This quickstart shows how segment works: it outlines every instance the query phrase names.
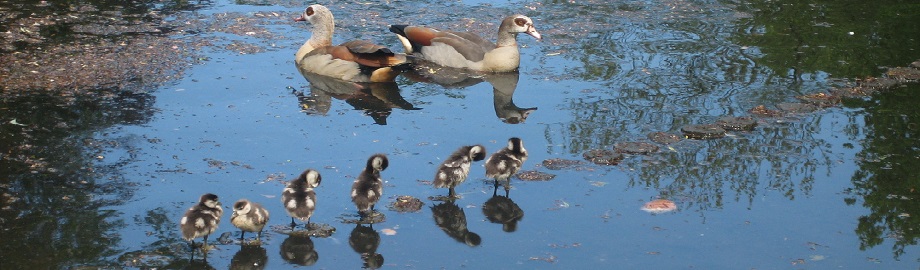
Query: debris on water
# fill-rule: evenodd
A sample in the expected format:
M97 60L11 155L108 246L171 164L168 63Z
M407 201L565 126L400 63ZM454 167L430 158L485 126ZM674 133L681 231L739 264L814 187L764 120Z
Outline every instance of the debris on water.
M16 119L11 119L13 120L9 121L10 124L20 126L28 126L25 124L18 123Z
M644 142L622 142L624 143L619 143L614 146L614 149L618 152L633 154L647 154L658 151L659 147L653 144Z
M256 239L245 240L241 242L241 246L259 246L263 245L263 242L261 238L254 238Z
M146 269L160 268L168 265L173 261L173 257L157 253L156 251L137 251L133 252L128 252L121 255L118 259L122 264L124 266L133 268Z
M916 81L920 80L920 70L915 68L905 67L896 67L888 70L886 74L889 78L906 81ZM916 63L918 62L913 62Z
M750 112L756 115L768 117L777 117L782 115L782 113L778 111L774 110L768 109L763 105L759 105L754 108L751 109Z
M596 181L590 181L589 183L594 186L598 187L602 187L606 185L607 183L608 182Z
M544 261L550 263L555 263L557 258L557 257L551 254L547 254L547 256L543 257L534 256L529 258L531 260L540 261Z
M571 205L567 202L561 199L558 199L554 201L554 206L550 208L546 209L549 210L558 210L571 207L569 206Z
M435 201L453 201L458 199L462 197L458 194L455 194L453 197L449 196L440 195L430 196L429 195L428 200Z
M389 228L383 228L385 229L381 229L380 232L388 236L392 236L397 234L397 231L393 229Z
M375 210L363 217L356 213L352 214L344 214L338 217L341 222L345 224L373 224L382 223L386 221L386 216L382 213Z
M549 247L554 248L561 248L565 249L570 248L576 248L581 246L581 243L575 242L571 244L559 244L553 243L549 244Z
M799 96L795 97L800 100L819 107L829 107L836 106L841 101L839 96L821 92L822 93L817 93Z
M406 195L402 195L397 197L394 201L387 206L389 210L402 213L411 212L416 212L420 211L423 205L424 205L420 199L410 196Z
M521 171L513 176L519 180L528 181L548 181L553 179L557 175L537 171L535 170L529 170L525 171Z
M776 105L778 109L788 113L808 113L816 111L818 108L814 105L802 103L780 103Z
M310 222L307 229L300 229L294 228L293 231L289 224L282 224L274 225L270 226L270 229L275 232L282 234L296 236L307 236L312 237L325 238L329 237L336 232L336 228L329 224Z
M704 124L702 125L690 125L682 127L681 130L684 134L686 138L691 139L705 140L706 139L715 139L724 137L726 132L723 128L718 125L714 124Z
M724 116L717 119L716 124L726 130L739 131L751 131L756 127L757 123L752 117L742 117Z
M593 149L583 153L583 157L587 160L596 164L603 165L617 165L624 158L623 154L615 152L610 150L602 149Z
M220 235L220 237L216 240L222 244L229 244L233 243L233 242L232 238L231 240L232 232L225 232Z
M557 158L542 160L542 166L548 169L553 170L559 170L569 168L576 166L584 165L585 162L577 160L569 160Z
M648 139L654 142L662 144L672 144L681 141L682 137L676 134L669 133L663 132L652 132L647 135Z
M676 204L672 201L664 199L658 199L649 202L643 205L640 210L654 214L664 213L673 211L678 209L677 208Z

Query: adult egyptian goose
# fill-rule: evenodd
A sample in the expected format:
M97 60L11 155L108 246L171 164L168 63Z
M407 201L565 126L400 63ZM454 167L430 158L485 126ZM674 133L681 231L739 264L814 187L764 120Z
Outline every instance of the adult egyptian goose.
M526 149L524 149L523 142L520 138L513 137L508 140L508 146L501 149L488 158L485 164L486 173L486 177L495 179L495 188L497 189L499 182L503 182L506 193L506 197L510 189L510 177L514 175L522 166L528 156Z
M200 196L199 203L188 209L180 221L180 230L184 239L190 242L190 247L195 248L194 239L200 237L204 237L204 246L207 247L207 239L209 235L215 231L218 227L223 211L217 195L209 193Z
M534 27L533 22L529 17L522 15L513 15L504 19L499 27L497 44L492 43L473 33L452 31L441 31L426 27L402 25L391 25L390 30L396 34L406 49L406 53L442 66L471 69L476 71L491 72L508 72L516 70L520 64L520 55L516 38L518 33L524 33L530 35L539 40L541 36Z
M486 151L484 146L480 145L461 146L454 152L440 165L434 178L433 184L435 188L449 188L449 192L448 196L452 198L455 196L455 187L462 183L467 179L472 162L485 159Z
M353 82L392 82L401 71L397 67L407 63L404 55L397 55L387 48L364 40L349 41L337 46L332 46L332 38L335 26L333 15L329 9L321 5L311 5L305 9L301 16L294 21L309 21L312 25L312 35L300 48L295 55L295 64L304 71Z
M282 193L281 199L286 211L292 218L291 226L292 230L296 227L295 218L305 222L305 228L309 230L310 219L316 207L316 194L314 189L320 185L322 178L318 171L311 169L307 169L299 175L299 177L288 183Z
M258 232L257 239L261 239L262 230L269 220L269 212L261 205L257 203L251 202L245 199L240 199L233 205L233 213L231 217L231 224L240 229L241 229L241 242L244 238L245 232Z

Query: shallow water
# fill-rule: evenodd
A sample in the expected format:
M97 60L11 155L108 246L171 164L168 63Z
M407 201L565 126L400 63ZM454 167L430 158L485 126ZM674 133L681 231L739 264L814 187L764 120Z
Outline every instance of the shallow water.
M75 97L27 97L3 101L4 169L2 223L5 237L0 258L14 268L61 268L92 266L229 268L235 263L270 269L296 268L299 263L318 268L351 269L370 266L350 244L350 238L380 244L373 252L383 258L382 268L685 268L917 268L920 207L916 207L918 133L917 84L909 84L865 98L845 99L842 105L775 117L755 116L749 109L797 101L795 96L825 92L860 78L884 76L882 67L905 66L920 58L916 4L895 2L866 6L826 3L807 5L780 1L746 4L716 1L543 3L481 5L477 2L329 4L339 23L336 42L360 37L397 47L399 42L384 30L389 23L420 23L443 27L472 27L488 36L493 19L515 12L533 17L544 38L542 43L521 35L522 63L519 76L473 78L480 83L446 86L400 78L395 87L334 93L310 85L292 64L292 54L308 35L305 25L290 22L302 7L288 2L213 2L193 14L204 20L229 21L230 26L186 35L213 39L219 45L202 49L201 63L190 67L180 79L150 92L95 99ZM243 248L237 243L217 244L204 261L198 252L191 263L177 229L180 216L205 192L218 194L228 213L233 202L243 197L264 204L272 214L271 226L289 222L279 200L283 184L308 167L323 173L313 222L329 224L338 230L329 238L302 239L266 229L261 248ZM506 145L508 137L521 137L530 155L523 168L556 175L550 181L513 181L509 198L524 214L515 226L490 222L494 191L480 163L474 163L470 180L458 187L456 207L427 198L447 194L429 185L437 165L461 145L483 144L490 153ZM725 139L684 140L647 155L629 155L617 166L585 164L553 171L540 164L549 159L581 160L584 152L630 141L648 142L647 133L662 131L678 134L685 125L712 123L721 115L754 116L759 125L751 132L729 132ZM389 155L384 199L376 208L387 217L370 230L342 222L355 214L348 188L373 153ZM384 207L399 195L412 195L426 203L418 213L399 213ZM676 201L679 210L659 215L639 210L645 202L660 198ZM436 224L435 213L448 213L466 222L467 232L445 231ZM502 122L523 108L537 108L519 125ZM229 232L239 236L226 214L216 236ZM249 44L262 50L241 52L223 44ZM255 18L273 12L280 14L246 24L235 18ZM298 248L305 258L289 261L286 254Z

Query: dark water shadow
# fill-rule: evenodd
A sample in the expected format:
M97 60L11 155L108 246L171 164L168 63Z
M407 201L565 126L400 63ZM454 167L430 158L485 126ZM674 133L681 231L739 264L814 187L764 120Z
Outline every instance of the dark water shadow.
M431 207L432 216L435 223L445 234L457 241L471 247L475 247L481 244L481 237L477 234L468 230L466 216L464 210L458 206L456 204L454 200L445 200L438 204Z
M240 246L240 250L235 253L230 262L230 269L238 270L251 269L265 269L268 262L268 258L266 249L257 245L244 245L246 244Z
M206 270L217 269L208 262L206 255L202 258L198 259L194 258L193 253L189 255L188 260L176 260L169 264L164 267L166 269L182 269L195 270L199 269Z
M488 82L493 88L493 101L496 117L505 123L512 124L517 124L524 123L531 113L537 110L537 107L519 107L513 101L513 96L517 88L520 76L519 72L495 73L480 73L467 70L436 66L422 62L412 69L405 71L402 75L412 81L416 82L436 84L446 88L466 88L484 82Z
M353 106L355 110L361 110L373 119L376 124L386 125L388 117L394 108L406 110L420 110L401 96L399 87L395 82L381 83L357 83L345 81L311 73L298 69L310 85L311 90L309 95L302 93L295 93L303 111L310 115L327 115L332 106L332 99L344 100L348 104Z
M502 224L502 230L509 233L517 231L518 222L522 220L524 216L524 211L508 196L497 195L497 185L493 192L493 196L482 205L482 212L491 223Z
M380 254L377 251L381 241L379 233L374 230L372 225L365 226L361 224L357 224L355 228L351 232L349 238L349 244L355 252L359 254L362 262L362 268L367 269L376 269L381 267L384 262L384 257Z
M280 247L280 255L287 263L305 266L314 265L319 259L319 257L312 240L309 236L301 234L290 234L282 243Z

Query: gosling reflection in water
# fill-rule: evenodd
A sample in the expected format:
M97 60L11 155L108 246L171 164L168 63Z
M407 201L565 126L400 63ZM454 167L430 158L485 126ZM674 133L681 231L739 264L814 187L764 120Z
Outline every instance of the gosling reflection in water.
M234 270L265 269L268 259L266 250L262 247L257 245L241 245L241 249L235 254L231 260L230 269Z
M469 231L467 225L467 221L464 210L457 206L453 200L446 200L437 205L431 207L432 215L436 225L452 238L471 247L479 246L481 243L481 237L477 234Z
M497 195L497 185L493 192L493 196L485 202L482 208L483 213L489 221L493 223L502 224L502 230L509 233L517 230L517 224L524 216L524 212L510 197L506 196Z
M313 242L309 236L302 234L290 234L282 243L280 249L280 256L289 263L298 265L307 266L315 264L318 260L318 253L315 251Z
M373 229L373 225L365 226L358 224L351 232L349 239L349 244L355 252L360 255L362 262L362 268L369 269L376 269L381 267L384 263L384 259L382 255L377 253L376 252L381 240L379 234Z
M514 104L513 97L515 91L519 80L520 75L518 71L502 73L478 73L474 71L426 65L426 63L421 63L414 68L403 72L404 76L412 81L437 84L447 88L465 88L486 81L493 87L493 103L496 116L505 123L512 124L524 123L531 113L537 110L537 107L523 108Z
M301 92L294 91L302 110L311 115L326 115L331 108L331 98L343 100L357 110L362 110L374 119L375 124L386 125L388 116L392 113L392 108L398 108L406 110L419 110L415 106L404 99L401 95L398 86L395 82L377 83L357 83L344 81L310 73L301 72L310 84L311 88L310 95L306 95Z
M216 269L208 263L206 255L202 260L196 260L194 257L194 252L192 252L188 260L182 260L180 259L174 260L162 268L167 269L196 269L207 270Z

